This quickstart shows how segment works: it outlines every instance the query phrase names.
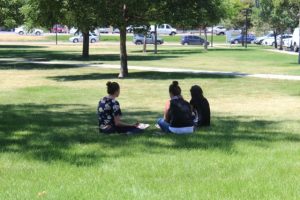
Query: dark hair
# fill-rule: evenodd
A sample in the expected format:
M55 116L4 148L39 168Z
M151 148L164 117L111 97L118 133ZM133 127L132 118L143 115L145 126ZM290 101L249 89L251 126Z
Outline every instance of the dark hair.
M191 87L190 91L192 99L199 99L203 98L203 91L201 87L197 85L195 85Z
M173 81L171 85L169 87L169 93L170 93L175 96L177 96L181 95L181 87L180 89L178 81Z
M116 93L119 89L120 91L120 87L118 83L116 82L112 82L108 81L106 85L107 85L107 93L111 95L115 94L115 91Z

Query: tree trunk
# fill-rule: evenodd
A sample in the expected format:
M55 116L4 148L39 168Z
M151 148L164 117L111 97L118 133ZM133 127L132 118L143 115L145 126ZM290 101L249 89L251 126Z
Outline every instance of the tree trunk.
M281 35L280 42L280 46L279 50L283 50L283 32Z
M278 47L277 40L277 31L274 31L274 46L277 50Z
M208 49L207 38L208 40L207 35L207 30L205 26L204 31L205 40L204 47L206 51Z
M147 51L147 46L146 39L147 35L145 33L144 37L143 48L143 53L146 53Z
M155 25L154 35L155 33L154 38L155 36L154 45L155 49L154 50L154 54L157 54L158 50L157 52L157 26L155 23L154 27Z
M242 45L244 48L245 44L245 29L242 29Z
M121 66L120 71L119 78L123 78L128 76L128 68L127 57L126 40L126 26L124 25L120 27L119 26L120 32L120 56Z
M82 57L85 58L89 58L89 31L85 31L82 33L83 37L83 46Z

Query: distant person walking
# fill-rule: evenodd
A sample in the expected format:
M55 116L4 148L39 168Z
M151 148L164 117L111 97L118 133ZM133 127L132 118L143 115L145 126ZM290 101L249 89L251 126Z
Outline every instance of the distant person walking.
M166 103L164 114L164 118L162 118L158 119L157 123L159 127L162 131L167 133L182 134L188 134L193 133L194 129L193 124L192 112L190 104L186 101L185 101L181 95L181 87L180 89L179 84L177 81L173 81L173 82L169 87L169 94L171 99Z
M202 88L200 86L196 85L195 85L190 88L191 98L190 103L192 107L194 118L194 123L196 127L210 126L211 117L210 106L208 100L204 97Z

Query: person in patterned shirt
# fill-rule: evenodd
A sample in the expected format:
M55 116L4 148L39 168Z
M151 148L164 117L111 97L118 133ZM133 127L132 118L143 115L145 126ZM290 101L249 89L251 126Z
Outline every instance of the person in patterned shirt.
M108 96L102 98L99 102L97 112L98 112L99 128L100 132L107 134L118 132L116 133L138 133L142 131L142 129L139 129L139 123L133 124L128 124L121 121L121 118L122 114L119 102L115 99L120 96L120 87L118 83L114 82L107 82L107 90Z

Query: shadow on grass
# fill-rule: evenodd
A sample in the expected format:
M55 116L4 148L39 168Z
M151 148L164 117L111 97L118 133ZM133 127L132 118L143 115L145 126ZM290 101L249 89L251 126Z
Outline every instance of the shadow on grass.
M2 59L0 65L0 69L52 69L56 69L56 66L48 65L26 63L26 60L33 61L67 61L120 61L120 56L118 53L114 54L94 54L90 55L89 59L85 59L81 57L81 52L77 51L49 51L41 49L29 49L24 49L16 47L8 50L0 48L0 59ZM175 55L163 55L159 56L155 55L146 55L140 54L142 55L128 55L128 61L157 61L165 59L174 58L179 58ZM25 59L25 62L17 61L18 57L19 58ZM65 67L69 68L72 66L64 65ZM16 58L16 61L12 60ZM61 69L63 65L59 67Z
M240 78L232 75L212 74L195 74L191 73L167 72L130 72L129 77L125 79L142 79L157 80L178 79L187 79L187 78L191 79L195 78L196 79L221 79ZM92 74L76 75L58 76L48 77L48 78L59 82L72 81L81 81L94 80L113 79L117 77L119 73L90 73Z
M37 70L43 70L62 69L67 69L76 68L80 68L83 67L79 65L61 64L44 64L30 63L26 63L10 61L0 62L0 70ZM45 60L39 59L34 60L37 61L43 61Z
M277 121L253 120L243 117L214 117L212 127L201 130L194 134L189 136L177 136L173 135L159 136L154 136L155 129L151 128L141 135L135 136L111 135L107 136L98 133L96 115L94 111L84 105L59 105L50 105L23 104L19 105L0 105L0 154L13 153L19 154L26 159L50 163L56 161L78 166L89 166L105 162L107 158L126 157L135 156L135 153L142 152L148 154L167 154L174 150L178 151L183 150L217 150L226 153L235 152L234 144L237 142L245 142L250 145L256 145L267 146L273 142L283 141L294 142L300 142L300 136L295 134L288 133L276 129ZM142 110L136 110L134 111L125 111L126 120L133 121L140 118L144 122L153 124L156 118L160 116L160 113Z
M0 45L0 50L4 48L5 49L42 49L46 47L44 46L35 46L31 45L33 46L29 45Z

